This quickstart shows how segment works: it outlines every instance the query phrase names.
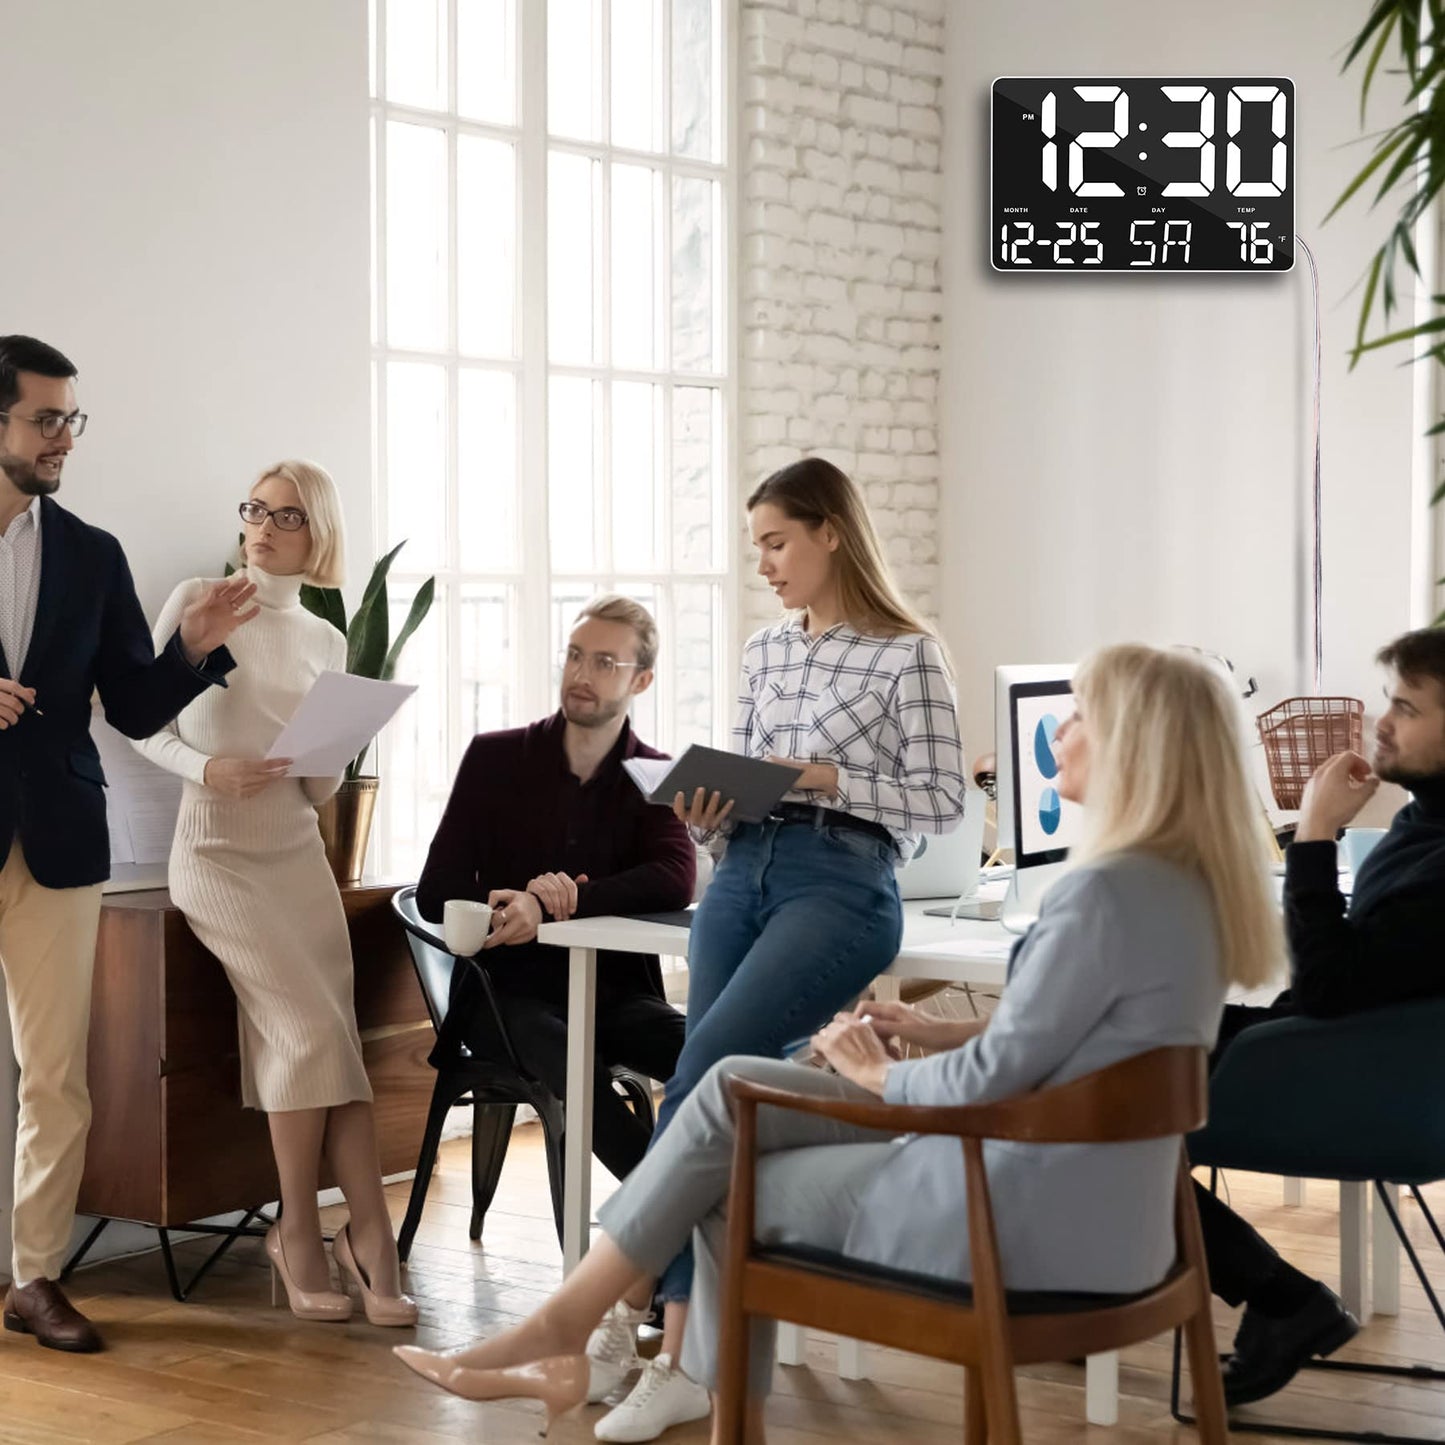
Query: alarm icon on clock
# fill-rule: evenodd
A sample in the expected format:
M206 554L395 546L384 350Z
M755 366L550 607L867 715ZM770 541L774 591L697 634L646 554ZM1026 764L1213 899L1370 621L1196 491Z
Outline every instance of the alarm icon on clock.
M1286 78L1004 77L992 86L990 258L994 270L1024 273L1288 272L1294 266L1294 85Z

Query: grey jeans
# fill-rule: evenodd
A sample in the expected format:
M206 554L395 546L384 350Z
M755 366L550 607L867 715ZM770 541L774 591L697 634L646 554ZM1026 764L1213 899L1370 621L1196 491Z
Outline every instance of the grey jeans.
M692 1235L696 1252L697 1274L681 1364L691 1378L714 1389L719 1345L719 1315L725 1244L725 1212L735 1131L725 1083L731 1075L817 1097L876 1101L875 1096L836 1075L778 1060L733 1055L716 1063L680 1107L669 1128L598 1213L602 1228L628 1259L650 1272L660 1273ZM891 1135L766 1106L759 1111L755 1236L764 1243L791 1243L841 1251L864 1191L894 1151ZM759 1398L770 1389L776 1330L771 1322L754 1321L749 1344L749 1390Z

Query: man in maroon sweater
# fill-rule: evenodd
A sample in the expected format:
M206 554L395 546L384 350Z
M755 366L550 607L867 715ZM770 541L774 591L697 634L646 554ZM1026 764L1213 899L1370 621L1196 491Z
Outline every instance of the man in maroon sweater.
M571 633L563 662L560 711L530 726L476 736L465 755L417 888L417 904L424 917L440 922L447 899L487 900L494 910L484 958L512 1044L524 1068L560 1098L565 1095L567 951L536 941L540 923L578 917L684 909L692 899L697 855L686 828L668 808L648 804L621 766L624 758L665 756L636 740L627 717L630 700L650 687L657 650L657 627L646 609L630 599L605 595L586 605ZM611 1088L606 1070L620 1064L664 1083L671 1077L684 1040L684 1018L665 1001L658 960L647 955L603 953L598 958L594 1154L620 1180L643 1158L651 1132ZM457 969L449 1017L472 1052L485 1057L499 1050L470 969Z

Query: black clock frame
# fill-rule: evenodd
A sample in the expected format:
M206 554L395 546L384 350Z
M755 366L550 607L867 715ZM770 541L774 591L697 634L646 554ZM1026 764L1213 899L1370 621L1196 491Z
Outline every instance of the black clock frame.
M1295 90L1287 77L1065 76L1005 76L994 79L990 94L990 162L989 253L992 269L1005 274L1217 274L1280 275L1295 265ZM1184 118L1188 104L1199 104L1201 127L1190 134L1202 137L1200 147L1168 146L1176 158L1198 151L1201 186L1207 173L1212 180L1206 196L1163 196L1164 185L1191 181L1179 174L1163 179L1162 135L1137 125L1139 107L1129 116L1125 134L1111 147L1098 143L1101 132L1065 131L1045 112L1044 97L1080 86L1113 88L1127 98L1166 86L1206 91L1214 114L1205 138L1203 97L1165 101ZM1229 165L1244 161L1227 129L1229 92L1238 86L1275 87L1284 99L1282 130L1271 107L1271 134L1284 148L1282 194L1267 197L1228 191ZM1016 125L1000 136L1001 107L1012 107L1018 118L1039 126L1040 146L1024 145ZM1076 194L1071 176L1086 184L1115 184L1123 194L1105 196ZM1156 149L1146 166L1117 153L1127 142ZM1053 136L1056 190L1044 183L1046 135ZM1112 97L1083 97L1069 102L1102 108ZM1204 146L1214 147L1206 165ZM1241 186L1261 183L1241 177ZM1272 180L1277 157L1271 152ZM1242 107L1238 126L1247 123ZM1258 112L1248 122L1258 127Z

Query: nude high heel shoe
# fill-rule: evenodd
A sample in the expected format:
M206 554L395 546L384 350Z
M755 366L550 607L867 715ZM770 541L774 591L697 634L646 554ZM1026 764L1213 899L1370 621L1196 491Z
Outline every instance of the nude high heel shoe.
M344 1271L351 1276L359 1288L366 1318L371 1324L379 1326L406 1327L413 1326L418 1322L419 1312L416 1302L405 1293L395 1297L378 1295L372 1289L356 1259L349 1240L349 1225L343 1225L333 1239L333 1254Z
M352 1303L348 1295L330 1290L311 1292L302 1290L296 1283L287 1265L278 1226L274 1224L265 1235L265 1249L272 1265L272 1306L277 1304L277 1281L278 1275L285 1289L290 1310L298 1319L321 1322L346 1322L352 1313Z
M482 1401L522 1397L541 1399L546 1415L542 1436L546 1435L557 1418L586 1402L590 1377L588 1358L584 1355L563 1355L500 1369L475 1369L459 1364L447 1354L399 1345L393 1351L409 1368L440 1387L469 1400Z

